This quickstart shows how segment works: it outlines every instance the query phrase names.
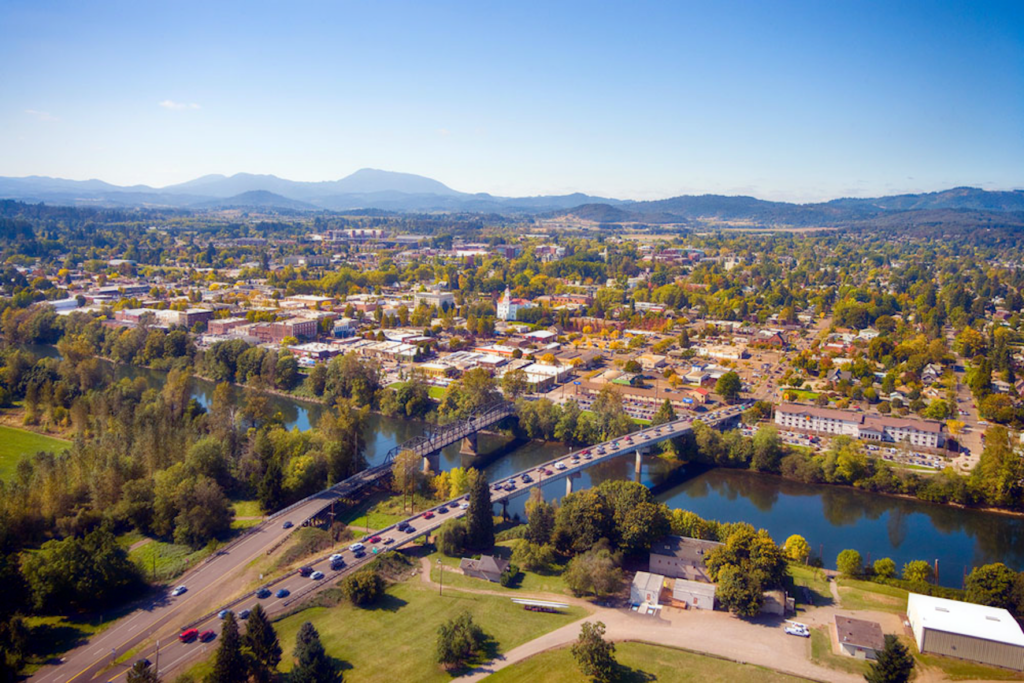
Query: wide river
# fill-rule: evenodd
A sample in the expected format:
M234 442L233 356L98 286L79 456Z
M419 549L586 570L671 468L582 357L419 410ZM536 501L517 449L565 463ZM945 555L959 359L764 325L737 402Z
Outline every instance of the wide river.
M842 487L803 484L747 471L719 469L697 473L658 494L658 499L671 507L690 510L705 518L731 522L744 521L765 529L780 543L795 532L807 538L815 554L821 553L827 566L834 566L837 553L846 548L858 549L865 558L891 557L899 567L907 561L920 559L939 563L940 583L960 588L964 575L975 566L1000 560L1016 570L1024 569L1024 517L962 509L873 494ZM507 451L483 467L489 480L496 480L568 452L562 444L530 442L512 445L505 439L483 434L479 450L486 455L500 449ZM366 457L371 464L380 463L392 447L429 429L430 424L371 415L367 422ZM310 429L324 409L319 405L270 395L270 410L280 412L287 428ZM633 460L627 457L591 466L573 485L577 490L605 480L633 478ZM645 458L640 480L649 485L661 484L668 474L663 460ZM118 377L145 377L154 387L163 383L163 372L117 365ZM458 453L457 444L443 452L440 465L445 470L472 463ZM210 382L195 380L193 392L198 401L208 406L214 387ZM553 501L565 494L564 479L542 487L546 498ZM509 514L523 516L524 497L510 503Z

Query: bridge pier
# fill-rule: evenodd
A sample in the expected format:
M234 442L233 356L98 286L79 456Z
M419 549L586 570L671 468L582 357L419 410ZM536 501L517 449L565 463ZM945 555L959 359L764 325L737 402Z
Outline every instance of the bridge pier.
M423 457L423 473L439 472L440 466L439 464L440 460L440 451L435 451L432 453Z
M635 453L635 481L640 483L641 479L642 459L642 453L641 449L637 449Z
M566 486L566 490L565 495L567 496L573 493L573 489L572 476L570 475L565 477Z
M460 450L460 454L465 455L474 456L478 455L478 432L473 432L463 438Z

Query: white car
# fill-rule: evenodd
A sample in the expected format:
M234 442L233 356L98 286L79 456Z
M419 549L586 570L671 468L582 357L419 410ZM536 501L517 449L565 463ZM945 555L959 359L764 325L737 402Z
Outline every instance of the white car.
M810 636L808 628L802 624L794 623L785 628L785 634L806 638Z
M171 596L179 596L188 591L187 587L183 585L180 585L173 589Z
M460 504L459 508L465 510L469 508L469 504L468 502L464 502Z
M356 542L349 546L349 550L352 552L357 552L363 550L365 547L363 543Z
M566 469L566 465L562 462L558 462L554 465L556 469L560 470L564 470Z
M324 574L322 572L318 571L314 571L309 577L313 580L320 580L324 578Z
M329 561L333 563L337 561L338 560L343 559L342 555L340 553L336 553L331 556L330 555Z

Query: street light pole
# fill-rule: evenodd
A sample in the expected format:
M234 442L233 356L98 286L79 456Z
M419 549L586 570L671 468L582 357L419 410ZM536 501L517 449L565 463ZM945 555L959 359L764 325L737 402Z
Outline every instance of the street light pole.
M438 566L440 575L439 586L439 596L443 596L443 572L444 566L440 558L436 561Z

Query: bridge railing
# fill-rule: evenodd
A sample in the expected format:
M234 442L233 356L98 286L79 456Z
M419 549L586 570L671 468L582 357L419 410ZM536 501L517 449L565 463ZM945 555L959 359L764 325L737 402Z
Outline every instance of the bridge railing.
M390 450L385 457L386 464L392 461L401 451L410 450L419 455L424 456L441 449L503 418L514 414L514 404L503 400L480 407L472 414L455 422L444 425L434 432L412 438Z

